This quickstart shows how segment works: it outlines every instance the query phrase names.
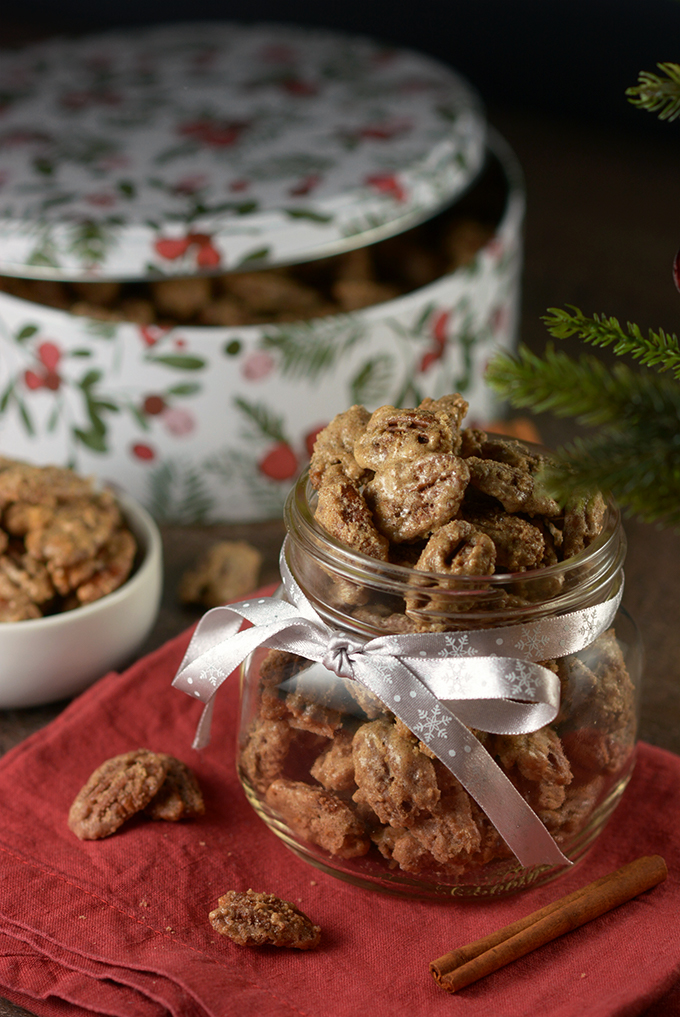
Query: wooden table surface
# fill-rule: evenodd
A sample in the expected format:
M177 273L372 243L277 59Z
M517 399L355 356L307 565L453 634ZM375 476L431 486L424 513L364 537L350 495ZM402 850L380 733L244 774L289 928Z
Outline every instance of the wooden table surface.
M598 312L637 322L643 328L676 329L680 300L671 280L671 262L680 242L680 219L677 214L677 145L670 125L668 139L624 135L605 129L500 108L489 110L489 118L514 147L526 174L528 201L521 338L538 351L547 339L540 318L548 307L575 303L587 314ZM626 527L629 544L624 602L639 624L647 651L640 737L647 741L680 754L680 566L680 535L630 521ZM142 653L156 647L194 621L200 613L180 606L175 593L181 574L209 544L219 539L246 539L264 552L263 583L277 579L277 556L283 534L281 521L200 527L163 526L166 586L159 618ZM60 703L35 709L0 711L0 755L53 719L66 704ZM572 427L545 416L536 420L545 443L553 446L572 433ZM26 1012L0 999L0 1017L18 1017Z

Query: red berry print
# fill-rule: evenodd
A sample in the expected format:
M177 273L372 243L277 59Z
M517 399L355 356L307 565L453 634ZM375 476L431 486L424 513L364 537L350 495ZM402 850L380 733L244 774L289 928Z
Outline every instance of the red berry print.
M673 263L673 276L676 287L680 292L680 248L676 254Z
M390 196L396 201L400 202L404 201L406 197L406 193L403 187L396 177L392 174L375 174L366 177L365 183L374 188L379 192Z
M150 416L161 414L166 407L165 399L158 395L153 394L146 397L143 402L143 412L147 415L152 415Z
M57 345L51 342L47 341L40 344L37 351L38 358L48 371L55 371L61 358L61 351Z
M221 254L211 243L207 243L199 248L196 257L197 266L204 268L212 268L218 266L221 261Z
M280 481L292 478L298 470L298 459L289 444L281 442L272 447L258 464L260 472L271 479Z
M137 443L133 445L131 450L133 455L137 458L143 461L152 461L155 457L156 453L149 445L141 443Z
M188 238L161 238L155 242L154 247L157 254L164 259L169 260L175 260L185 254L191 244Z
M44 386L44 379L30 369L25 371L24 376L24 382L29 390L36 390Z

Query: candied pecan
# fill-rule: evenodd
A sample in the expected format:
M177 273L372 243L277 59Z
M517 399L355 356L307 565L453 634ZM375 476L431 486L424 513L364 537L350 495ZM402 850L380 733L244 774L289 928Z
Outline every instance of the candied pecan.
M140 749L116 756L106 761L94 771L73 802L68 815L68 825L78 838L84 840L100 839L111 835L127 820L146 806L158 791L166 777L167 769L166 758L148 750Z
M417 570L450 575L491 575L494 571L496 559L496 549L492 538L469 522L462 520L455 520L439 528L430 538L414 567Z
M178 592L180 600L185 603L201 604L209 608L221 605L246 595L256 588L263 558L261 552L246 541L219 541L208 548L193 568L184 573L180 582Z
M371 839L384 857L393 861L404 871L414 875L419 875L426 871L439 868L432 856L414 835L404 828L395 828L388 826L382 826L371 831Z
M13 623L42 617L42 613L39 607L22 591L15 589L9 597L3 590L2 584L0 584L0 622Z
M170 755L159 753L167 768L166 776L160 788L144 809L145 814L154 820L175 821L202 814L206 811L201 789L193 772L185 763Z
M3 524L8 533L14 536L23 537L31 530L44 528L52 517L53 507L46 505L20 501L10 504L5 510Z
M207 326L237 327L254 323L254 317L236 297L229 295L223 295L210 300L200 310L198 316L199 324Z
M119 298L121 291L121 286L120 282L105 280L84 282L74 281L70 283L71 289L84 300L89 300L96 304L105 306L113 303Z
M567 506L564 513L562 556L566 559L580 552L601 532L607 510L606 504L602 495L598 493L589 499L578 499Z
M543 491L533 472L527 467L517 466L487 458L468 456L466 460L470 470L470 483L481 492L498 500L507 512L522 512L531 515L559 516L562 510L558 503Z
M237 297L253 313L272 315L285 311L294 311L298 317L305 317L305 312L319 305L320 296L316 290L295 279L282 270L268 270L264 271L237 273L220 277L225 291Z
M260 666L259 673L262 684L272 686L280 684L292 677L309 665L309 661L303 657L285 650L269 649Z
M211 299L211 286L209 278L198 276L190 277L161 279L150 283L151 293L155 304L160 314L181 321L187 321L194 317L201 308Z
M331 295L343 312L350 312L358 310L394 299L399 296L400 290L395 286L365 279L348 279L336 279L331 288Z
M209 913L209 920L214 929L240 946L265 946L284 947L304 950L316 948L320 941L321 929L293 904L268 893L259 893L249 889L245 892L229 891L218 899L218 907Z
M498 510L476 511L463 507L464 517L478 529L490 537L496 547L496 569L511 572L518 572L539 567L545 554L545 540L540 527L522 517Z
M366 425L365 429L354 444L354 455L358 465L371 470L382 469L388 462L419 458L426 454L451 452L453 448L453 432L448 413L444 411L432 412L425 409L398 409L390 405L385 405L374 411Z
M622 768L630 757L634 745L636 728L635 689L628 673L614 629L610 629L577 655L582 668L592 673L592 677L585 686L587 693L581 697L574 715L569 718L569 729L562 736L566 751L575 768L581 771L589 771L614 773Z
M101 492L85 498L76 498L58 506L45 526L27 533L25 539L26 550L34 557L51 561L54 566L69 566L95 556L121 524L120 512L110 492Z
M269 785L265 797L267 804L276 811L297 835L338 857L351 858L365 855L371 846L363 823L351 808L331 791L301 782L279 778Z
M18 591L22 591L34 604L41 605L55 597L55 589L45 565L26 554L9 554L0 556L0 593L6 597L13 587Z
M458 392L442 396L436 400L429 397L424 398L419 405L419 409L423 409L436 414L443 412L447 415L452 430L453 442L452 450L459 455L463 442L461 427L462 422L468 411L470 405Z
M461 445L459 453L462 458L467 458L471 456L483 458L483 446L488 436L485 432L476 428L469 427L461 429L460 433Z
M470 797L460 784L456 782L442 792L439 800L428 813L420 813L409 826L409 831L438 863L445 864L470 856L481 847L481 836L473 816Z
M277 719L257 719L250 728L246 743L240 755L239 765L247 781L260 792L264 792L273 780L281 776L291 743L293 732L286 721Z
M340 467L343 473L350 481L361 482L366 476L366 470L357 463L354 454L354 444L363 432L370 415L364 406L354 405L347 410L335 416L331 422L317 435L310 461L309 473L310 481L315 488L319 488L324 472L328 467L336 465Z
M119 588L129 576L132 568L136 551L136 542L130 531L123 529L115 532L94 558L94 570L87 579L78 583L75 593L80 604L87 604L95 601Z
M58 502L88 496L91 492L91 484L89 480L80 477L69 469L52 466L41 467L3 458L0 462L0 508L17 501L54 507Z
M426 536L455 517L461 505L469 478L466 461L450 453L431 453L418 459L392 462L378 472L365 488L365 499L372 512L377 529L395 543L410 541Z
M388 540L376 528L364 497L357 487L343 473L339 466L331 466L324 471L322 483L319 491L315 519L334 537L351 548L378 559L387 560L389 548Z
M495 735L492 740L489 751L499 759L502 766L508 771L516 767L520 775L529 781L554 784L562 786L570 783L573 775L559 737L552 727L545 727L535 732L515 735Z
M382 605L371 605L359 606L352 611L352 617L369 631L377 630L382 632L395 633L411 632L419 630L416 622L403 613L382 609Z
M347 791L355 788L354 773L354 765L352 747L353 737L351 733L346 731L340 731L335 736L331 745L317 757L310 771L312 777L328 790L339 791Z
M342 715L340 711L332 708L319 701L313 694L308 694L298 688L286 694L285 705L288 712L288 722L291 727L309 731L330 738L342 726Z
M354 802L368 804L383 823L408 827L420 811L430 811L436 804L440 796L433 763L411 740L400 735L394 724L386 718L380 718L362 725L354 735L353 748L355 779L358 788L353 797Z
M558 808L552 809L536 808L538 816L559 843L563 843L565 839L580 831L601 797L605 782L603 775L597 775L584 783L575 783L565 788L564 800Z

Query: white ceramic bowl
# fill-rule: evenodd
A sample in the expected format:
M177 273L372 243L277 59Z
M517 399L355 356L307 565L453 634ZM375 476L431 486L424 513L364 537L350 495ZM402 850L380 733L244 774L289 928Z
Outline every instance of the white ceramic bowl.
M76 695L108 672L129 661L150 632L158 613L162 588L162 545L159 531L149 514L137 502L120 492L117 497L126 520L137 540L141 553L141 561L133 575L117 590L97 601L74 610L37 619L0 624L0 709L33 707Z

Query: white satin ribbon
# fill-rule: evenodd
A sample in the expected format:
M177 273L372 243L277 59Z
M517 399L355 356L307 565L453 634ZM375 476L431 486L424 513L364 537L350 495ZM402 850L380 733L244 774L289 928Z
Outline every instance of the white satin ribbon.
M535 813L469 728L508 735L533 732L552 722L560 709L560 681L552 671L535 662L574 653L590 644L611 625L622 598L623 580L616 594L605 602L557 617L491 629L434 633L407 633L364 640L328 626L308 601L287 567L285 542L280 559L282 581L288 601L268 596L208 610L198 625L172 685L205 703L194 742L195 749L207 745L215 695L221 684L257 647L278 648L301 656L323 667L332 681L335 675L358 682L377 696L451 771L480 806L523 866L571 864ZM244 619L253 627L239 631Z

